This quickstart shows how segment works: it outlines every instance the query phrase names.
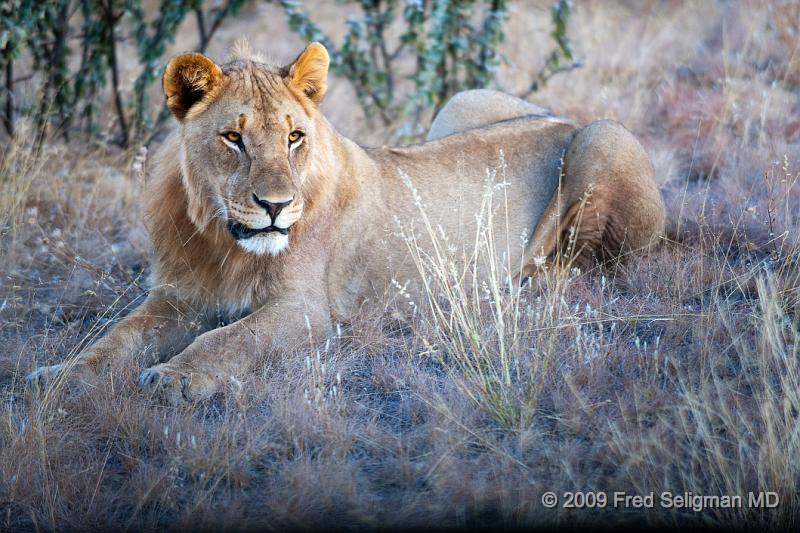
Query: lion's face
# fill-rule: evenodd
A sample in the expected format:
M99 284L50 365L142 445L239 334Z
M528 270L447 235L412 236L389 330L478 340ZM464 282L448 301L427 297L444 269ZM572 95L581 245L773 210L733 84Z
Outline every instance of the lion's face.
M222 222L241 248L257 254L277 254L287 247L292 226L302 217L304 185L311 165L310 151L315 141L314 117L324 90L324 79L327 74L328 57L322 45L311 45L290 67L278 68L249 61L237 61L220 68L200 54L189 54L172 59L165 72L164 85L168 103L182 124L182 174L191 202L196 202L195 224L202 227L209 217Z
M214 211L224 222L239 245L246 250L259 254L276 254L287 247L291 226L301 218L303 209L302 188L307 173L309 148L315 140L311 118L284 84L280 75L261 65L252 64L247 67L226 72L227 90L200 115L186 120L183 132L185 146L195 148L185 156L191 160L190 170L185 173L213 206Z

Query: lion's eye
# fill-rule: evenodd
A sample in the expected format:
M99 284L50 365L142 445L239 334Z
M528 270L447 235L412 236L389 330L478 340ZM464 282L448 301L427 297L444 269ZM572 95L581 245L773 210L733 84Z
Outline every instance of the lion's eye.
M298 131L293 131L289 134L288 139L290 143L294 143L300 140L304 135L302 132Z
M232 132L227 132L222 134L224 138L233 143L234 143L238 144L242 139L241 135L237 132L230 131Z

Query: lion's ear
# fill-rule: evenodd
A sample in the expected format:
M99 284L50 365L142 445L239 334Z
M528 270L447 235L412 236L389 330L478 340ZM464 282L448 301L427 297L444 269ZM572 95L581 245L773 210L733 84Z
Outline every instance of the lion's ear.
M330 61L328 52L322 44L315 42L309 45L288 68L287 82L289 86L301 92L316 104L320 103L326 91L326 82Z
M178 120L183 120L190 108L198 102L212 90L219 85L223 76L222 70L212 60L200 53L187 53L172 58L167 65L164 73L162 82L168 108Z

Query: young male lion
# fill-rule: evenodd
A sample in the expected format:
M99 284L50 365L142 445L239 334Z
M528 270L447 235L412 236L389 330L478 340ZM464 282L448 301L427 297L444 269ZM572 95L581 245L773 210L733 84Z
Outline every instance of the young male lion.
M425 256L446 253L455 261L469 261L476 237L488 224L494 249L503 251L504 280L533 274L541 259L555 253L564 232L571 231L578 249L601 256L616 255L645 248L663 231L664 209L647 154L633 136L617 122L599 121L582 128L572 122L532 116L508 120L414 146L398 148L363 148L338 134L318 110L326 89L329 58L324 46L313 42L289 67L275 67L244 57L221 66L199 53L183 54L169 61L162 81L167 104L179 123L176 132L164 143L146 189L146 223L154 243L152 287L144 303L70 364L39 368L28 379L35 385L67 369L84 378L95 376L118 359L136 356L149 367L139 377L140 385L172 403L202 399L214 393L228 378L242 373L261 356L300 345L312 335L319 340L330 332L333 321L347 319L366 303L377 305L399 283L409 292L420 291L419 272L409 250ZM219 315L230 324L219 327ZM470 126L455 119L455 127Z

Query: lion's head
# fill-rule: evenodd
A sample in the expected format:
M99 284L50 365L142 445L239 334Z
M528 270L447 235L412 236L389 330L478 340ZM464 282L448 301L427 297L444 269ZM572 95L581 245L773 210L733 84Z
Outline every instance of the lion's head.
M328 53L321 44L313 43L288 67L275 67L249 59L241 59L219 66L206 56L196 53L183 54L172 59L164 70L163 87L168 107L180 123L182 179L189 199L189 215L195 225L202 229L212 222L224 224L240 247L255 254L277 254L287 247L292 226L302 217L308 177L314 170L313 153L318 106L325 92L329 61Z

